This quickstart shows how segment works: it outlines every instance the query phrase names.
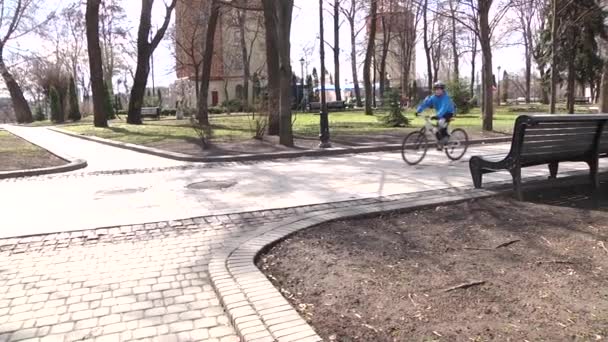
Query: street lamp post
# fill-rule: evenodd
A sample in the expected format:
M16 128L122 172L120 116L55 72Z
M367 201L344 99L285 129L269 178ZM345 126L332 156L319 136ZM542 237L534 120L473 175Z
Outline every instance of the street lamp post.
M319 0L320 28L320 51L321 73L321 100L320 123L320 141L319 148L327 148L331 147L330 138L327 107L325 88L325 62L324 35L323 12L323 0Z
M500 92L500 76L501 66L498 66L497 69L498 69L497 82L497 106L499 106L501 105Z
M306 101L307 97L307 92L305 87L304 70L305 61L304 58L302 58L300 59L301 69L301 75L302 95L302 101L301 99L302 112L306 111L305 110Z

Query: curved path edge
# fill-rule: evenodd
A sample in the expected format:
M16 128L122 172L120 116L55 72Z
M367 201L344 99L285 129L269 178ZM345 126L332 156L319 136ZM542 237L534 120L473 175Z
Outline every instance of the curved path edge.
M20 170L8 171L0 171L0 179L27 177L46 175L73 171L85 168L88 165L86 160L72 157L67 155L58 153L54 151L49 150L43 146L35 143L23 136L16 130L11 129L11 125L3 126L3 129L16 136L30 143L67 162L67 164L58 166L42 168Z
M494 196L509 189L502 187L491 190L452 189L446 193L446 189L429 192L422 198L416 194L395 196L349 202L335 203L325 210L298 214L282 222L265 225L252 232L233 241L222 250L213 256L209 265L209 273L212 284L241 340L247 342L286 342L290 341L305 342L323 341L314 330L299 314L258 268L255 264L257 257L273 245L300 230L312 227L333 220L362 217L397 211L419 209L431 206L441 205Z
M108 139L91 136L87 136L67 131L59 128L54 127L48 129L74 137L132 151L149 154L170 159L187 162L211 163L234 162L257 161L322 156L330 156L350 154L393 151L397 151L401 149L401 144L389 144L373 146L338 148L311 150L279 152L252 154L229 155L225 156L201 157L134 144L120 142ZM512 142L511 136L503 138L491 138L470 140L468 144L475 145Z
M69 160L69 164L53 167L41 168L24 170L6 171L0 171L0 179L27 177L37 176L60 173L68 172L78 170L87 167L87 161L80 159L75 159L73 160Z

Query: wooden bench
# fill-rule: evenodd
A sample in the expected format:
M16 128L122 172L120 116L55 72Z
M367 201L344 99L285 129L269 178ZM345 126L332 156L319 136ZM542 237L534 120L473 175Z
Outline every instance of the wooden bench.
M338 111L346 109L346 105L345 101L330 101L332 102L327 102L327 110L330 111ZM310 102L307 106L307 111L321 110L321 103L319 102Z
M141 114L142 118L147 117L151 117L157 119L155 120L160 120L161 112L160 107L142 107L141 110Z
M470 169L474 184L476 188L481 188L483 174L506 170L511 173L516 194L519 199L523 198L522 189L521 168L525 167L548 164L551 179L557 177L559 162L585 162L589 165L592 184L595 190L599 185L598 171L599 163L599 158L608 157L608 128L606 124L608 120L608 115L602 114L600 115L524 115L517 118L514 127L511 149L507 155L474 156L470 160Z

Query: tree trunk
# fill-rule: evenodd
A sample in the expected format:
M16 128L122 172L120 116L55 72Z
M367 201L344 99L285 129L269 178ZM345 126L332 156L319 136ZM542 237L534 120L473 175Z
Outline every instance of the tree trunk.
M278 41L280 64L280 127L279 140L281 145L291 147L294 145L292 127L292 72L290 56L290 39L292 18L293 6L293 0L276 0L276 4L278 28Z
M431 46L428 37L428 20L427 16L428 8L428 0L424 0L422 9L423 13L423 43L426 57L427 69L427 79L428 77L427 83L428 91L432 91L433 77L433 73L431 57Z
M549 86L551 86L547 84L547 76L546 71L544 67L539 67L539 71L541 86L541 103L547 105L550 103L549 94Z
M200 94L200 86L201 80L200 69L200 65L196 65L195 67L194 65L194 76L195 94L195 98L198 105L198 102Z
M351 64L353 79L356 102L356 107L362 107L361 91L360 89L358 75L358 71L356 41L355 23L355 19L354 17L348 18L350 26L351 44ZM356 0L352 0L351 5L354 8L356 5Z
M137 65L130 96L127 123L137 125L142 124L141 110L146 92L147 81L150 69L150 53L145 50L144 46L138 48L138 52ZM147 36L146 38L146 44L147 42Z
M470 88L470 93L471 97L475 96L475 88L476 72L476 68L477 46L477 39L478 38L474 37L473 42L473 47L471 53L471 82L469 86Z
M569 57L568 66L567 89L567 106L568 114L574 114L574 110L576 91L575 57L574 52Z
M552 0L552 28L551 37L552 45L551 80L551 87L550 110L551 115L556 113L557 90L558 76L558 63L557 52L558 44L557 35L558 31L557 8L557 0Z
M372 100L372 104L373 108L377 108L377 98L376 100L377 88L376 89L377 80L378 68L377 63L376 52L374 48L374 53L372 57L373 63L372 61L373 66L372 68L373 72L372 79L372 95L373 93Z
M482 53L482 63L483 75L482 86L484 91L483 110L483 131L493 131L493 116L494 112L493 101L493 82L491 40L491 35L489 23L489 12L491 5L491 1L487 0L479 0L479 14L480 42Z
M150 59L154 51L162 39L170 21L172 12L177 0L173 0L167 8L164 22L162 26L156 33L152 39L152 42L148 42L151 28L151 19L154 0L142 0L142 7L141 9L137 43L137 65L130 97L127 122L130 124L142 124L141 111L145 95L148 78L150 70ZM107 81L111 88L112 81L109 75Z
M453 66L454 70L453 77L453 82L460 82L460 75L459 60L458 49L457 38L456 11L456 7L454 7L454 0L450 0L449 3L451 13L452 39L451 44L452 42Z
M385 16L381 16L381 20L383 31L383 44L381 52L381 58L379 72L380 79L380 83L379 94L381 99L384 99L385 90L387 81L386 82L387 77L386 68L389 49L391 39L390 34L390 25L387 26Z
M268 135L279 135L280 125L280 100L281 88L280 67L278 47L278 20L274 0L262 0L264 10L266 45L266 57L268 80L267 90L268 120Z
M599 107L601 113L608 113L608 63L604 63L602 75L601 80L600 99L600 103Z
M365 101L365 111L366 115L372 115L374 114L372 106L373 96L374 98L373 90L371 82L372 60L375 50L375 40L377 24L377 0L371 0L370 13L370 28L367 47L366 55L364 63L364 71ZM374 72L375 75L375 69Z
M209 85L213 60L214 40L218 22L220 5L217 0L212 0L210 10L205 37L200 87L198 103L197 118L200 124L204 126L209 126L209 114L208 107Z
M532 60L533 56L532 55L533 43L532 30L530 22L527 22L525 27L526 27L524 34L526 35L525 39L525 65L526 63L525 70L525 100L528 105L531 101L531 89L532 67Z
M340 0L334 0L334 48L333 46L334 54L334 81L336 97L336 101L342 101L341 87L340 70Z
M12 104L16 119L18 123L30 123L34 120L28 103L23 94L23 92L20 86L8 69L4 61L2 48L0 51L0 72L10 95Z
M251 76L250 73L249 52L247 47L246 36L246 10L238 10L239 37L240 41L242 57L243 65L243 102L249 104L249 81Z
M108 127L107 116L105 106L105 96L106 92L103 77L102 56L99 38L99 9L101 0L88 0L87 3L85 18L86 18L86 28L91 84L93 96L94 116L94 127Z

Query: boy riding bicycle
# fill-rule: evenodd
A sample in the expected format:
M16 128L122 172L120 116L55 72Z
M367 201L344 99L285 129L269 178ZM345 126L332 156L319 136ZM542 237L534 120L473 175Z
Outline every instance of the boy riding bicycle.
M434 95L427 97L419 106L416 112L416 116L420 115L424 110L431 107L435 109L436 115L434 118L438 120L438 131L436 135L438 143L438 150L443 149L443 146L448 143L449 138L448 129L449 123L455 112L456 108L452 100L445 89L446 87L444 83L439 81L433 85Z

